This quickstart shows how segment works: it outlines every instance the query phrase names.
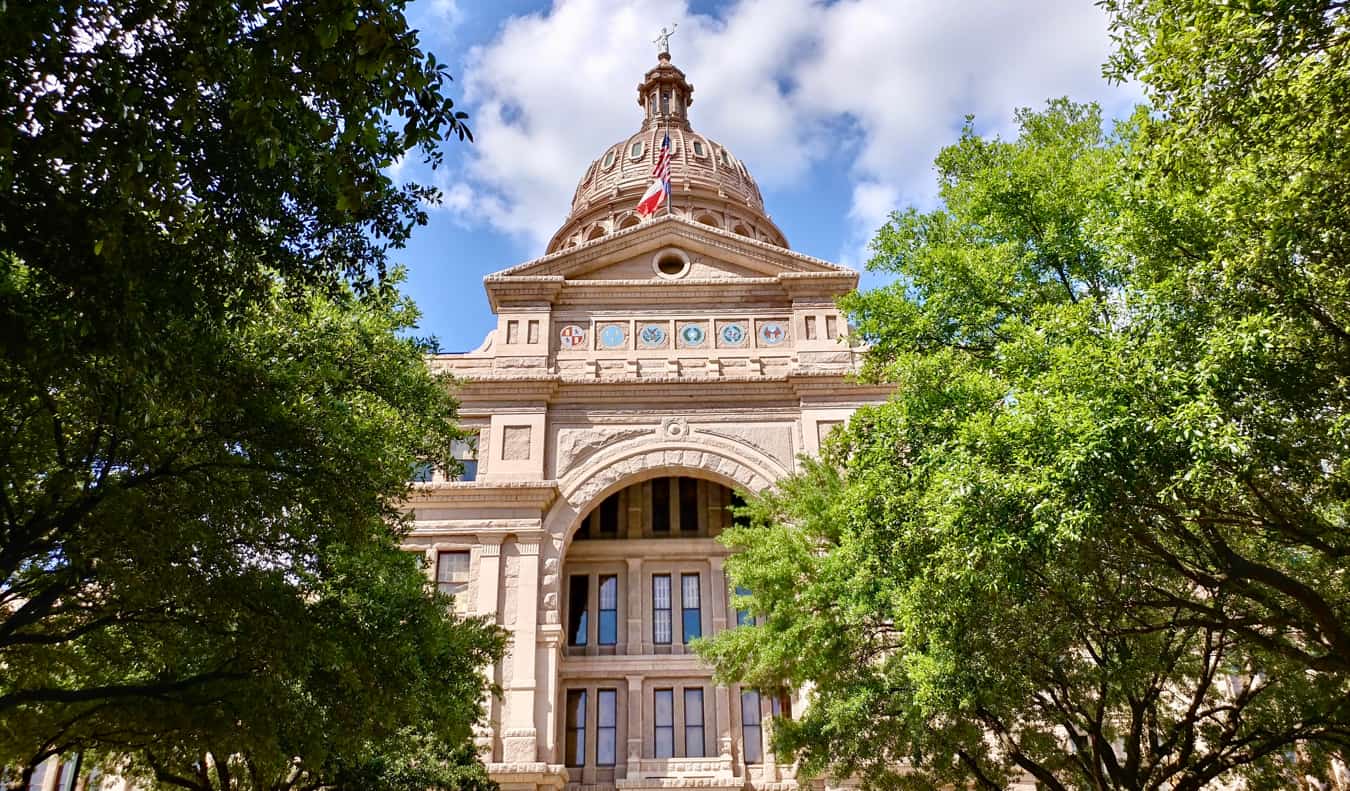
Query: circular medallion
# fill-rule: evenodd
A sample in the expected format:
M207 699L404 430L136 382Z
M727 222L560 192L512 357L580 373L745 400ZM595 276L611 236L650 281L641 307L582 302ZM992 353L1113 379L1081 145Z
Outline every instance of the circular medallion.
M618 325L611 324L604 327L600 332L599 337L601 345L605 348L610 349L623 347L625 343L625 334L622 327Z
M586 337L586 333L585 329L577 325L566 325L560 331L560 348L569 350L584 348Z
M693 346L698 346L702 344L705 338L705 332L699 325L691 324L682 328L680 332L680 336L686 345Z
M745 339L745 330L740 324L728 324L721 327L720 333L722 342L731 346L737 346L743 343Z
M773 346L782 343L786 337L786 333L784 328L780 322L767 322L759 326L759 340L766 345Z
M665 329L659 325L651 324L644 326L640 333L640 337L643 343L650 346L659 346L665 343L667 334Z

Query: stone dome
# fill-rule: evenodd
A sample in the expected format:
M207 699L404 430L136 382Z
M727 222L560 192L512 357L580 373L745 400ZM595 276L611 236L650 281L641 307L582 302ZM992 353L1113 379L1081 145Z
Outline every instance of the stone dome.
M671 211L687 218L782 247L788 247L785 237L765 212L760 189L746 167L727 148L694 130L687 119L693 91L683 72L671 63L669 53L661 53L658 65L648 71L638 89L638 103L644 110L644 123L636 133L609 146L584 172L574 195L569 216L548 245L549 254L641 223L633 209L649 184L664 135L670 133L672 151L671 176Z

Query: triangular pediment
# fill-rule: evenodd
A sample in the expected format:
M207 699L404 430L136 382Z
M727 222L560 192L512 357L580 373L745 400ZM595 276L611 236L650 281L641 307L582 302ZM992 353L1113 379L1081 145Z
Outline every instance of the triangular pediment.
M694 264L686 276L695 279L773 278L785 274L812 274L857 275L854 271L813 257L676 216L660 216L652 220L490 275L488 281L509 278L559 277L567 280L643 280L657 277L650 264L652 256L667 248L674 247L686 253Z

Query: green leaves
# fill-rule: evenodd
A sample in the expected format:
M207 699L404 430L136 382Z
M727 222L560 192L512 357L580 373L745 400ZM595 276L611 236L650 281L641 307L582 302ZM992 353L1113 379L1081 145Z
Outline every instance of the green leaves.
M1328 754L1343 750L1350 695L1347 518L1350 268L1341 239L1350 210L1345 147L1329 144L1350 130L1345 8L1334 4L1138 3L1110 3L1122 49L1115 66L1145 80L1157 104L1107 133L1095 108L1055 99L1042 112L1020 111L1017 140L982 139L970 126L938 158L940 209L896 212L874 239L872 269L895 275L895 284L843 300L870 346L865 375L896 388L888 404L860 410L821 456L753 505L754 524L726 536L741 551L727 566L769 624L720 636L702 649L724 677L766 687L810 684L810 706L801 722L778 728L776 740L807 769L898 788L972 784L996 788L1027 774L1045 788L1193 788L1245 778L1253 787L1292 787L1305 774L1325 774Z
M445 67L422 51L399 2L174 3L144 2L33 4L8 8L0 36L0 167L0 393L0 638L0 763L31 765L50 753L80 749L126 755L149 776L182 774L203 787L192 765L204 752L254 763L212 782L224 788L269 788L294 757L322 782L368 760L403 760L390 734L411 728L429 754L447 756L465 742L485 691L477 668L501 652L495 629L450 617L397 549L407 471L415 461L447 461L455 408L444 381L427 372L419 344L399 337L417 320L387 255L405 242L433 188L392 184L381 169L406 153L437 163L445 133L469 134L445 89Z

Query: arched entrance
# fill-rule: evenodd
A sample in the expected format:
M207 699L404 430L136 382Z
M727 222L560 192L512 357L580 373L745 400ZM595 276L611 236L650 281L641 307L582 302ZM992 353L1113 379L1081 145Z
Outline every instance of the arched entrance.
M734 624L722 562L728 552L715 538L730 523L734 489L759 493L788 472L773 456L723 435L694 432L680 419L671 419L656 432L605 447L579 463L559 480L559 496L545 518L540 570L540 658L536 707L543 753L566 766L574 784L606 786L617 780L659 779L675 767L704 774L714 787L737 784L740 743L732 723L740 721L740 699L718 684L686 643Z

